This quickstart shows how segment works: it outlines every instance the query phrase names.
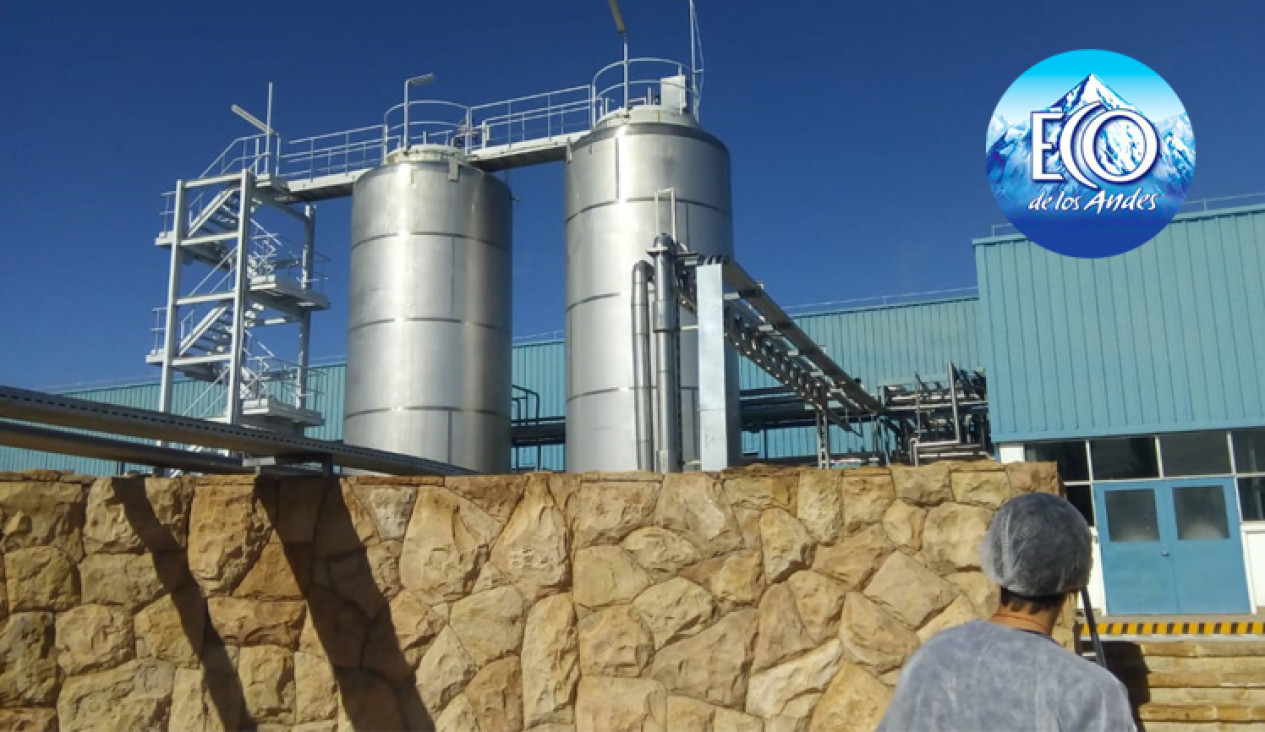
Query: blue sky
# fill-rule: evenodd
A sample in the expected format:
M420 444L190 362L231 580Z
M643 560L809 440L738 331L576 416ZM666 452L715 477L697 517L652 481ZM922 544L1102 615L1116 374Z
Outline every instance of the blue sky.
M427 71L438 75L426 95L472 104L580 84L621 52L604 0L524 2L281 2L149 3L68 1L0 3L0 79L6 92L0 122L4 194L0 199L0 383L36 387L157 376L142 360L151 343L152 308L162 303L167 260L154 245L161 192L202 170L232 138L251 131L227 110L232 103L262 113L268 80L276 83L275 126L289 139L376 123L399 98L403 79ZM987 186L980 143L997 100L1023 71L1050 55L1080 48L1103 48L1129 55L1160 73L1182 99L1198 135L1199 167L1188 199L1265 191L1265 85L1264 2L1125 2L762 2L698 0L708 71L703 124L727 143L733 158L736 247L740 261L785 304L815 303L975 285L971 240L1004 220ZM562 328L563 240L561 169L554 166L515 172L515 332L524 335ZM318 207L318 246L329 258L331 310L318 315L312 350L319 360L344 354L348 202L335 200ZM684 0L623 0L634 56L688 57Z

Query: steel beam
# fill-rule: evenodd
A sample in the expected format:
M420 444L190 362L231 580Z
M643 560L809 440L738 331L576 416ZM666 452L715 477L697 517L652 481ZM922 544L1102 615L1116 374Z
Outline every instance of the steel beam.
M334 464L365 471L399 475L450 475L473 474L471 470L436 461L339 443L196 419L141 409L101 403L4 386L0 386L0 418L39 423L141 438L225 449L257 456L287 456L328 454Z
M240 473L253 472L238 459L217 455L101 437L8 422L0 420L0 444L12 447L120 462L207 473Z

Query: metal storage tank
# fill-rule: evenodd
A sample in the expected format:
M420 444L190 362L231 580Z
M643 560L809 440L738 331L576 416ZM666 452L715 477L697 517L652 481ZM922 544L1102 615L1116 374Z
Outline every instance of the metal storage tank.
M363 175L354 186L344 440L349 443L433 459L488 473L508 473L510 456L511 350L511 196L506 183L447 154L413 150L409 160L389 164Z
M733 255L729 156L726 147L715 137L703 131L690 113L656 105L618 111L602 119L569 153L565 167L567 268L566 275L567 426L566 451L568 471L655 469L639 463L632 303L635 264L646 261L656 235L671 230L674 199L676 239L701 254ZM698 387L696 338L686 329L680 334L682 458L687 464L698 457Z

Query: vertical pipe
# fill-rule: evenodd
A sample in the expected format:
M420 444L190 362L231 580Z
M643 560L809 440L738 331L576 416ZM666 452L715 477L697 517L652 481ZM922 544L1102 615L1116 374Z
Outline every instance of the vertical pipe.
M655 432L658 443L656 466L658 472L680 472L682 468L680 413L679 306L676 289L675 243L668 235L659 235L650 253L654 261L655 285L654 327L656 348L655 354L657 375L656 392L657 410Z
M237 250L235 256L235 281L233 295L233 326L230 347L229 370L226 417L229 424L239 424L241 420L241 379L243 368L243 348L248 287L248 256L253 197L253 177L247 169L241 172L238 223Z
M272 121L273 93L273 83L269 81L268 88L268 94L265 126L267 130L265 133L265 148L264 152L265 160L265 164L269 166L265 172L271 174L276 174L275 166L272 158L273 152L271 144L273 134ZM277 149L280 145L278 139Z
M649 311L649 280L654 275L651 266L645 262L637 262L633 267L632 276L633 280L632 293L634 390L635 399L634 410L637 446L637 469L650 471L654 470L655 446L652 420L653 404L652 367L650 353L651 333Z
M298 363L296 407L303 409L307 408L310 350L311 310L304 308L300 317L300 328L298 350ZM305 291L311 288L314 280L314 248L315 208L307 203L304 207L304 246L302 254L302 287Z
M174 200L174 212L167 301L164 324L164 349L160 385L160 397L159 412L171 412L174 374L173 362L179 356L178 315L177 302L180 296L180 279L182 264L182 245L187 224L185 208L185 184L183 180L177 180Z
M627 35L622 33L623 47L623 95L624 99L623 106L626 111L629 107L629 93L629 51Z
M406 81L404 96L403 111L403 122L402 133L401 150L407 153L408 147L408 85Z

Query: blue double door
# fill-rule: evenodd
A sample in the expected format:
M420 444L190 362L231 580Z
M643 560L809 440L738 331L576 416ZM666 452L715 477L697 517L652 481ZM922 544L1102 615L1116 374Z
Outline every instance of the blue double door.
M1095 484L1094 493L1107 608L1109 614L1213 614L1250 612L1234 484L1230 478L1214 478Z

